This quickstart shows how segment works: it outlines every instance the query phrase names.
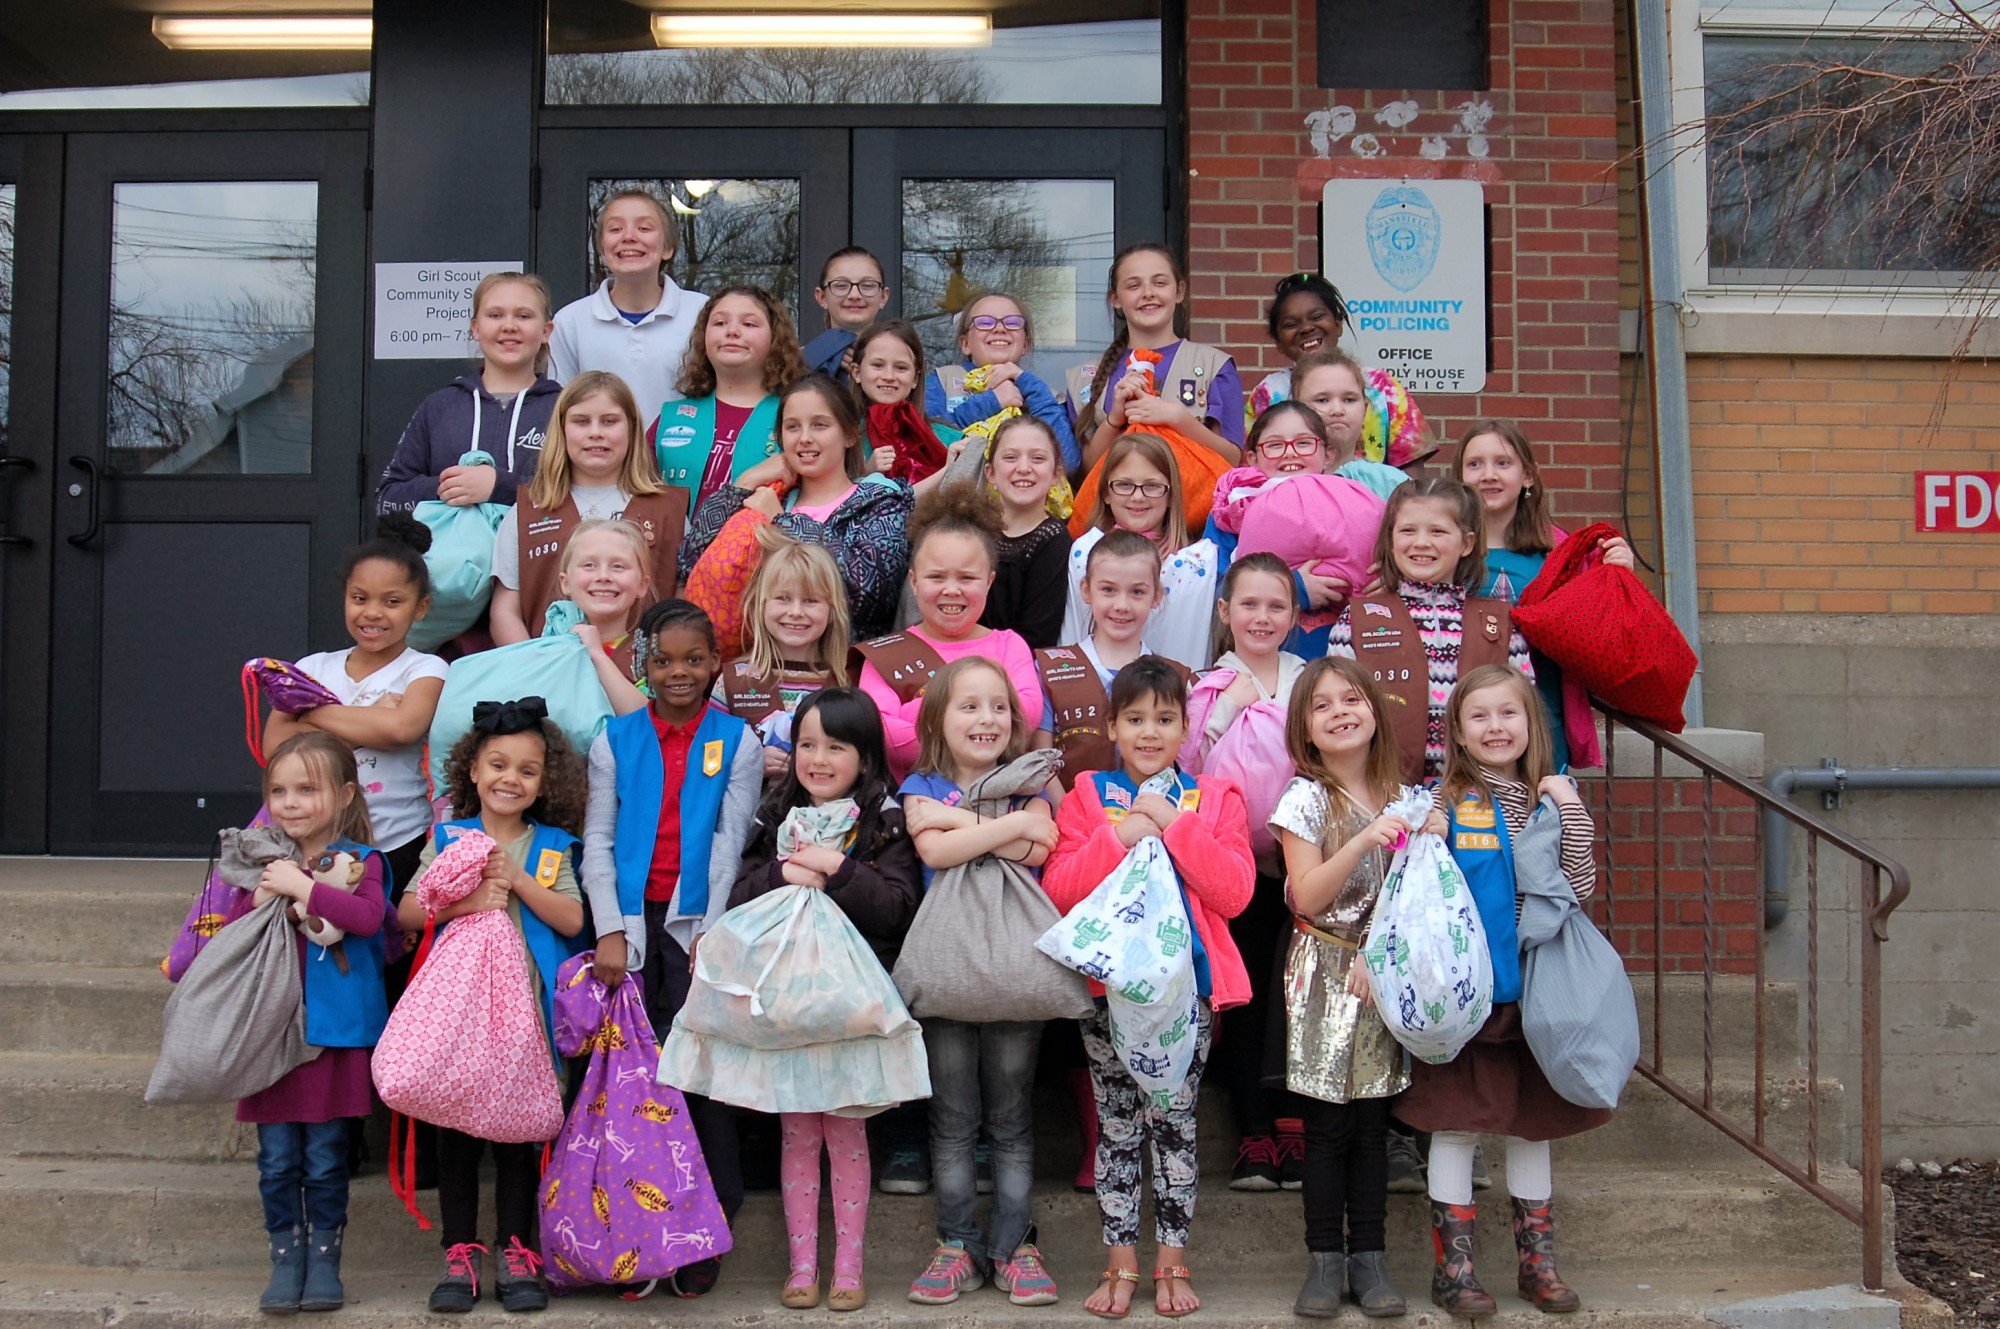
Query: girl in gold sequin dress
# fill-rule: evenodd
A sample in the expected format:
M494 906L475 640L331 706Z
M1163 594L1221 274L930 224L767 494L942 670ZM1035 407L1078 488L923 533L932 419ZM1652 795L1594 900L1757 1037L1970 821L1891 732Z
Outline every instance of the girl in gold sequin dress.
M1293 1310L1300 1315L1327 1319L1338 1314L1345 1285L1365 1316L1402 1316L1408 1307L1388 1276L1385 1259L1388 1100L1410 1083L1406 1055L1386 1029L1369 996L1365 966L1356 964L1394 846L1419 829L1444 830L1442 822L1420 829L1380 810L1403 794L1395 739L1383 719L1384 698L1369 673L1352 660L1330 656L1311 663L1295 685L1288 718L1287 748L1299 775L1286 789L1270 822L1283 850L1294 930L1283 974L1286 1085L1305 1100L1304 1202L1309 1273Z

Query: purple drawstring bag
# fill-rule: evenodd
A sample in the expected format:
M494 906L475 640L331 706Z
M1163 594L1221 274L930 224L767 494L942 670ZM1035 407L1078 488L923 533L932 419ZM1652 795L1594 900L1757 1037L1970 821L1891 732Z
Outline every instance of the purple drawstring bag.
M240 673L245 707L246 741L253 757L261 767L265 762L262 744L262 717L258 702L259 692L275 712L296 715L320 706L340 704L339 698L323 685L288 662L269 657L258 657L245 662Z
M590 1055L575 1102L553 1146L541 1185L540 1241L550 1285L558 1291L594 1284L634 1283L665 1277L681 1267L730 1251L732 1240L681 1092L654 1080L660 1055L642 1001L639 975L630 973L615 991L607 988L590 967L595 952L584 952L568 959L558 970L555 1003L557 1049L564 1057Z

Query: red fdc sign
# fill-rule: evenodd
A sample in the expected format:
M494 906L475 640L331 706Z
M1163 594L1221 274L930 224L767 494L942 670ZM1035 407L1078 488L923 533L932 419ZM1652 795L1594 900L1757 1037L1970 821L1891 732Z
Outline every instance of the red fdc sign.
M1917 472L1915 494L1916 530L1921 533L2000 533L2000 472Z

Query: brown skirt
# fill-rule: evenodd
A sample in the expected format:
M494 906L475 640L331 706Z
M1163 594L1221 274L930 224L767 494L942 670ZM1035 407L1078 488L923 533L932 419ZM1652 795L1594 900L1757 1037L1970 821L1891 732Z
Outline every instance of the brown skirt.
M1547 1141L1575 1135L1609 1122L1612 1110L1579 1107L1558 1095L1533 1057L1522 1031L1518 1003L1497 1004L1477 1035L1452 1061L1441 1064L1413 1061L1410 1088L1392 1102L1395 1117L1416 1131L1451 1131L1515 1136L1530 1141Z

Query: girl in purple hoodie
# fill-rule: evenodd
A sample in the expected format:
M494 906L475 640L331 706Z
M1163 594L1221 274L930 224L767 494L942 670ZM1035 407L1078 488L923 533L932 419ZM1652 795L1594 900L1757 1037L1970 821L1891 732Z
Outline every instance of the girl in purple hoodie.
M539 277L517 272L489 274L474 290L471 335L483 358L479 372L462 376L426 397L414 414L377 486L378 510L409 510L420 501L439 500L458 506L487 502L513 504L517 482L534 476L560 385L545 376L552 323L550 290ZM460 465L461 456L475 449L490 456L493 465Z

